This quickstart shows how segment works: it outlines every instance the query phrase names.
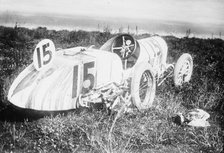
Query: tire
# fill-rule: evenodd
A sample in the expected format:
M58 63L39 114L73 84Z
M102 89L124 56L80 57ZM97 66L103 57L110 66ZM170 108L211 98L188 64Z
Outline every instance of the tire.
M193 60L190 54L186 53L185 53L181 55L177 61L176 65L175 63L174 74L174 82L175 86L181 86L183 83L191 81L190 80L192 75L193 69Z
M131 95L133 103L139 110L142 110L150 108L152 106L155 95L156 87L156 81L151 67L149 63L139 63L134 69L133 78L132 76L131 85ZM140 86L145 85L143 84L147 83L147 87L144 89L140 89ZM142 93L142 95L139 94ZM147 82L144 82L145 81Z

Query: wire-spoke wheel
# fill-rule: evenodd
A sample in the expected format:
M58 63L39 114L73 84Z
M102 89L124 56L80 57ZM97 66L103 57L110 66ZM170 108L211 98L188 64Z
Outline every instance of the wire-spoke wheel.
M131 94L133 102L138 109L141 110L147 109L151 107L155 96L156 86L155 78L152 72L151 66L147 63L142 63L136 66L134 71L133 76L131 83Z
M182 55L181 55L176 64L174 70L174 82L176 86L181 86L183 83L188 82L190 81L193 69L193 60L190 54L186 53Z

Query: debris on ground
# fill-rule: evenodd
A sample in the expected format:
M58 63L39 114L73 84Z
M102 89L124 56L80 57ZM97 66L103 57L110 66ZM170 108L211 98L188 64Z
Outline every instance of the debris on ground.
M201 109L193 109L184 114L183 113L179 113L174 117L173 118L173 122L179 125L185 125L197 127L206 127L210 126L209 122L206 120L211 116L207 112Z
M129 107L131 104L131 97L129 93L129 89L126 82L121 85L119 85L115 83L110 83L110 84L103 86L97 89L94 89L89 92L85 94L80 96L79 100L79 104L84 107L89 107L92 102L93 104L100 103L105 103L107 108L111 109L112 110L119 110L122 106L126 105L126 107Z

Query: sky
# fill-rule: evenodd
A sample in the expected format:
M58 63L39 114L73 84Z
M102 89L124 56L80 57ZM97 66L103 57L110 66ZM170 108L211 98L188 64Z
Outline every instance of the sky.
M135 19L149 20L170 21L185 22L197 24L203 26L208 24L211 25L217 25L223 29L224 25L224 0L0 0L0 13L6 11L22 12L24 15L39 14L55 14L65 16L69 16L76 15L101 18L125 18L126 20L130 19L134 20Z
M0 0L0 10L2 11L6 10L11 11L18 11L26 13L54 13L66 15L81 15L111 17L141 18L146 19L156 19L163 20L167 19L181 21L185 21L209 23L213 23L224 22L224 0Z

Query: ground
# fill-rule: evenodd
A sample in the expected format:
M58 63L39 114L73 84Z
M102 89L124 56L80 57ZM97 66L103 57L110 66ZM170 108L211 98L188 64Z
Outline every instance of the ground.
M173 62L184 52L190 53L194 61L194 67L192 80L181 88L175 88L172 78L170 78L157 88L155 101L152 108L141 112L135 109L130 113L124 113L121 109L117 112L109 112L104 109L100 110L94 108L72 111L66 114L61 114L54 116L50 116L34 120L26 119L12 111L6 99L7 92L13 80L31 61L32 51L36 43L43 38L47 38L52 39L55 43L57 48L64 48L81 45L86 46L94 44L98 47L107 40L112 37L112 34L105 32L65 31L67 30L60 31L48 30L45 28L39 28L30 30L25 28L12 28L0 27L0 58L1 62L0 95L1 100L0 105L0 152L85 152L161 152L176 153L189 152L223 152L224 122L224 106L223 101L224 83L223 79L224 73L224 41L219 39L177 38L173 36L163 36L169 47L168 62ZM179 112L183 113L193 108L200 108L208 112L211 116L209 119L210 127L204 128L200 128L176 125L171 119ZM141 38L147 35L139 35L135 38Z

